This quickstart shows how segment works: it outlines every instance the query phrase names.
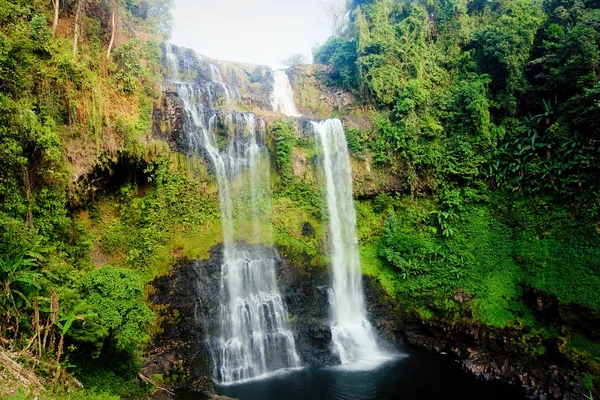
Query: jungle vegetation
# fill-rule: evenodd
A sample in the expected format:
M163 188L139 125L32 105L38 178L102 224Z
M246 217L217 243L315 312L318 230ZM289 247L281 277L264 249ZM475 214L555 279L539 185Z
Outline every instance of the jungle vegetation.
M346 27L313 50L314 61L328 65L325 83L354 92L371 112L372 130L353 131L348 143L357 158L369 153L375 166L387 166L406 179L402 192L382 194L370 201L357 202L361 248L365 272L377 278L408 313L430 322L478 324L501 329L509 327L522 335L521 351L539 358L547 354L563 354L577 366L589 389L598 384L600 336L582 319L599 314L600 274L600 128L598 124L600 92L600 3L586 0L430 1L354 0L349 3ZM543 308L552 303L562 311L552 314Z
M315 62L327 65L326 84L355 93L371 129L347 129L348 143L355 159L369 156L375 168L384 168L403 179L403 189L356 201L363 272L378 279L408 317L432 323L473 324L520 333L519 349L534 358L559 353L576 365L589 389L600 383L600 337L593 327L600 311L600 3L595 0L441 0L351 0L347 20L313 55ZM151 280L168 271L176 257L203 258L220 239L219 203L205 166L187 159L151 137L152 110L161 93L160 42L169 34L171 0L0 0L0 326L0 347L33 373L30 388L54 387L44 398L96 399L141 398L153 388L138 376L144 350L159 321L147 301ZM293 151L314 155L314 145L294 136L294 126L281 120L269 127L275 178L273 209L274 241L289 260L306 260L310 267L322 266L323 208L317 185L292 174ZM547 312L543 304L559 304L562 314ZM11 398L25 399L34 394L24 389ZM302 222L310 222L311 236L302 234Z

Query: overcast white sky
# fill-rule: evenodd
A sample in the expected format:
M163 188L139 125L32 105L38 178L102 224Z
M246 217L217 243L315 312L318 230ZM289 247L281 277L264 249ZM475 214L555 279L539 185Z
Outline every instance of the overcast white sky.
M317 43L323 43L329 35L329 30L321 0L175 0L174 21L171 42L177 45L192 48L201 54L216 59L268 65L278 68L282 58L294 53L303 53L312 61L311 49Z

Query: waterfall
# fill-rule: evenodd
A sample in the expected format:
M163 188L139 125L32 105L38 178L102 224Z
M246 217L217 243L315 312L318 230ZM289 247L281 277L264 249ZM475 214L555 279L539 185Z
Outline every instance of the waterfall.
M292 88L288 76L285 71L281 70L273 72L274 81L273 92L271 98L271 104L274 111L281 112L289 116L300 117L301 115L297 109L294 101Z
M212 63L208 63L210 69L211 77L212 81L216 83L221 86L224 92L226 99L226 103L229 104L232 99L232 95L228 85L224 81L220 70L218 66ZM208 91L210 92L210 87L208 87ZM236 94L236 92L234 89L233 93Z
M359 257L356 229L356 214L353 201L352 179L350 162L346 139L341 122L335 118L320 122L312 122L317 138L323 152L323 166L326 183L326 194L329 217L329 229L331 240L332 287L329 294L330 300L332 341L343 365L355 368L369 367L378 364L386 358L378 347L371 325L367 319L362 284L362 274Z
M219 336L207 340L214 367L214 378L221 383L232 383L262 376L279 369L300 367L300 360L296 352L294 337L287 324L288 315L277 285L275 252L258 246L244 245L236 242L236 233L250 225L251 238L257 241L270 241L270 162L266 145L266 130L264 122L251 113L232 112L224 116L213 109L212 92L205 89L213 84L223 87L228 101L228 87L224 84L217 66L209 64L210 77L207 86L194 83L182 83L174 82L177 86L177 93L184 106L184 133L187 138L189 149L204 155L212 166L218 184L224 245L220 284L220 319ZM168 67L172 65L171 47L166 47ZM227 144L219 146L225 139Z
M167 70L166 72L169 77L174 81L178 81L179 77L179 63L178 59L172 51L172 47L170 43L165 43L165 54Z

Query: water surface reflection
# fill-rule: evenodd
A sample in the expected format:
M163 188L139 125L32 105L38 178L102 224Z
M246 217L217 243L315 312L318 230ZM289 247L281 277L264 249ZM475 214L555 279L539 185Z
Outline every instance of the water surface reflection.
M243 400L423 400L457 399L464 400L522 400L526 398L519 389L499 384L485 383L463 372L459 364L447 357L431 354L422 350L408 349L404 351L406 355L384 364L376 369L368 371L353 371L338 367L317 369L307 368L281 373L259 380L216 388L218 393ZM187 400L198 400L198 395L182 394L181 398Z

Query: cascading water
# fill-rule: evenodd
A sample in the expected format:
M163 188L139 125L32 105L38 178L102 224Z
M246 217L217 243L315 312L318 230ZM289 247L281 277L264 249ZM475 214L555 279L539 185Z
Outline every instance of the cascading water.
M266 146L266 131L264 122L251 113L232 113L223 117L213 109L212 92L203 89L210 88L213 82L225 89L226 101L230 100L228 89L215 65L209 64L211 75L209 84L204 87L195 83L176 83L178 95L185 107L184 132L188 139L189 148L205 155L209 159L217 178L222 219L224 246L220 285L220 336L208 341L214 365L214 378L222 383L233 383L261 376L281 368L297 368L301 363L296 351L294 338L286 323L288 315L279 292L275 270L276 260L271 252L257 246L241 245L235 241L236 227L250 223L253 240L269 239L270 162ZM219 149L217 135L222 131L226 131L228 143L223 151ZM171 47L166 47L168 66L178 65L169 54Z
M212 82L216 83L221 86L225 95L226 99L226 104L228 104L234 99L240 97L238 92L234 87L232 91L229 86L224 82L221 72L218 66L212 63L208 63L210 70ZM208 92L210 93L210 87L207 87Z
M281 112L289 116L300 117L301 115L297 109L294 101L292 88L288 77L285 71L281 70L273 72L274 81L273 92L271 98L272 107L274 111Z
M172 51L172 47L170 43L165 43L165 54L167 70L167 74L173 81L177 81L179 77L179 72L178 74L179 67L178 65L179 61L175 55Z
M356 213L354 208L353 197L351 168L347 144L342 124L337 118L324 121L312 123L323 153L323 169L326 181L326 194L329 217L329 229L331 237L332 289L330 290L331 328L333 343L343 365L356 368L368 367L387 359L379 349L371 325L367 319L362 284L362 275L358 250L358 241L356 231Z

